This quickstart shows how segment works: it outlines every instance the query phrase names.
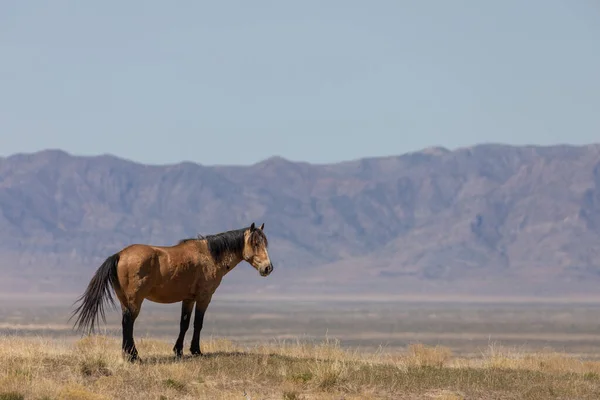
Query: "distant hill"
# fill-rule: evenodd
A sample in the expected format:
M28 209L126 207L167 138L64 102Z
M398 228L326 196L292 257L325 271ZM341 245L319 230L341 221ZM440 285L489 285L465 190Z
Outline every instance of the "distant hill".
M78 157L56 150L0 158L0 289L4 292L81 292L103 258L131 243L174 244L181 238L227 230L265 222L276 270L269 278L261 278L248 266L241 265L227 277L222 287L235 292L314 293L411 293L514 294L593 293L600 282L600 145L577 146L523 147L489 144L454 150L435 148L393 157L375 158L325 165L292 162L275 157L251 166L206 166L189 163L160 166L139 164L110 156Z

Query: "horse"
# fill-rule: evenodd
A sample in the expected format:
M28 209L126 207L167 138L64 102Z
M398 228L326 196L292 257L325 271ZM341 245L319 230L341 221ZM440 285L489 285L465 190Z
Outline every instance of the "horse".
M250 227L222 232L216 234L181 240L174 246L157 246L145 244L132 244L109 256L97 270L91 279L85 291L74 304L80 303L73 312L70 319L77 315L74 325L78 331L86 331L89 335L99 323L99 316L106 324L104 305L109 302L117 308L110 289L112 288L121 305L122 317L122 354L130 361L140 360L133 336L134 323L140 312L142 302L146 299L152 302L166 304L182 302L179 334L173 348L176 358L182 357L185 334L188 330L192 311L195 307L193 334L190 351L193 356L201 356L200 339L204 316L212 297L225 275L242 261L246 261L264 277L270 275L274 268L269 256L267 238L264 232L264 223L258 228L253 222Z

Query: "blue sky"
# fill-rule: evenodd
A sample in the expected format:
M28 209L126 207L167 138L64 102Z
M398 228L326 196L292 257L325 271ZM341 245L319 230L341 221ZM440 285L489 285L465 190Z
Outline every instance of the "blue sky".
M137 161L155 163L190 161L206 164L250 164L272 156L319 163L403 153L431 146L461 147L479 143L540 144L600 142L600 4L596 0L414 1L234 1L54 2L7 0L0 3L0 156L56 147L82 156L109 153Z

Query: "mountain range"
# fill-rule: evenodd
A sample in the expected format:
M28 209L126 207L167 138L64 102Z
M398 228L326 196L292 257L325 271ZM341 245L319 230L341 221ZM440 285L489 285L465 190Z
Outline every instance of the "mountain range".
M262 278L246 264L228 274L222 287L231 293L313 294L377 294L381 295L451 293L459 295L524 295L595 294L600 283L600 145L513 146L497 144L484 144L453 150L435 147L396 156L363 159L331 164L311 164L274 157L249 166L209 166L187 162L170 165L146 165L111 156L75 156L56 149L0 158L0 291L7 293L50 293L81 292L104 258L130 243L175 244L182 238L224 231L264 222L275 270L269 278Z

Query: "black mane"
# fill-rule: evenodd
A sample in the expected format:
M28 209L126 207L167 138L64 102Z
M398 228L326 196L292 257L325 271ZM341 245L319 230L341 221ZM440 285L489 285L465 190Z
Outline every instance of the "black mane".
M243 228L205 236L200 235L196 238L189 238L181 240L179 243L185 243L194 240L206 240L210 254L213 259L217 263L221 261L223 256L228 253L242 254L244 247L244 233L249 227ZM258 229L255 229L250 237L250 241L252 245L256 246L262 242L266 246L268 246L267 239L262 230Z

